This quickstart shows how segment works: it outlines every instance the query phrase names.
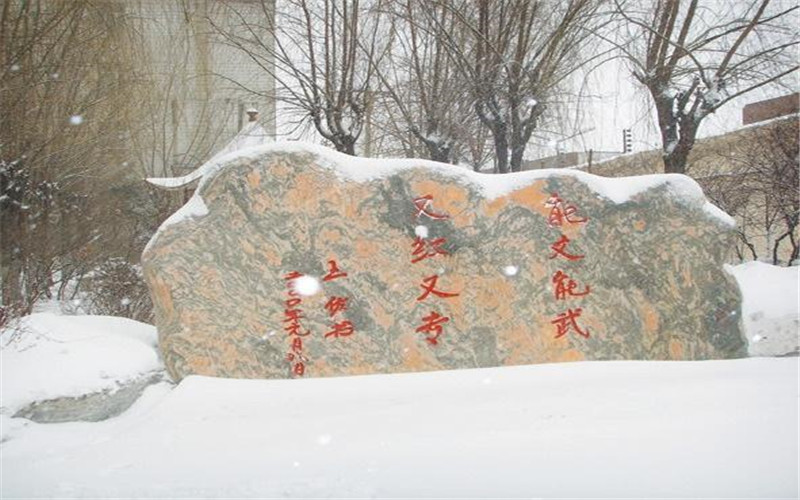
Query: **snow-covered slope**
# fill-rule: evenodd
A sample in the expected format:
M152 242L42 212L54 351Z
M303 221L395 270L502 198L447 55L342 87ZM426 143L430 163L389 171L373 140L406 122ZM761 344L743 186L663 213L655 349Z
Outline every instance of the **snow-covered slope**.
M744 327L749 343L749 354L756 356L798 355L800 348L800 267L779 267L754 261L726 268L737 280L743 295L742 312Z
M704 362L613 362L546 365L447 372L303 380L255 381L190 377L158 401L144 401L122 417L98 424L21 425L17 419L2 445L3 497L288 497L468 497L490 498L523 496L632 497L792 497L798 494L797 359L771 359Z
M24 406L39 401L67 397L77 397L101 391L114 390L126 383L149 373L164 370L156 350L157 336L155 327L125 318L102 316L62 316L49 313L38 313L23 318L0 335L0 378L2 385L0 396L0 408L4 414L12 414Z

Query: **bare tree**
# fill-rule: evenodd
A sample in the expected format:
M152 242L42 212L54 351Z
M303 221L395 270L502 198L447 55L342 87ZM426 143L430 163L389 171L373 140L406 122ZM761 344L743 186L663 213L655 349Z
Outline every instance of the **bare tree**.
M139 96L136 69L125 49L132 43L132 33L126 29L124 9L115 4L80 0L6 0L0 8L0 187L0 268L2 272L2 302L0 322L11 315L27 313L40 295L49 294L55 281L67 279L76 268L87 265L103 249L114 241L113 231L105 232L92 224L98 217L114 213L114 207L96 194L113 186L126 176L124 163L128 153L125 143L125 126L139 111L136 105Z
M357 0L286 0L273 7L273 0L259 0L259 13L255 17L232 2L226 4L228 14L237 21L226 26L213 23L226 43L242 51L268 75L275 79L278 94L276 98L301 115L300 124L310 121L321 136L332 143L338 151L354 155L356 143L362 132L374 73L370 60L378 60L381 12ZM264 95L262 90L244 87L256 95Z
M468 140L479 133L480 124L474 115L469 89L454 61L445 41L438 32L445 29L461 45L465 41L454 32L461 27L456 14L448 5L437 3L422 4L415 1L387 2L387 13L391 23L391 45L380 61L373 61L374 70L381 84L380 92L388 97L383 103L388 117L394 121L390 126L397 126L397 120L404 125L397 130L401 137L408 133L423 146L423 155L435 161L453 163L466 156ZM421 156L410 151L408 156Z
M729 165L729 171L704 177L698 179L707 195L719 206L738 219L737 229L741 246L738 250L740 258L769 259L775 266L784 263L789 266L800 257L800 236L797 231L800 224L800 157L798 119L789 118L757 128L738 138L735 143L716 153L719 163Z
M461 28L454 33L466 33L466 43L462 43L445 25L439 24L438 35L447 42L452 55L456 60L472 94L474 108L481 121L492 133L498 172L502 173L520 170L525 149L545 110L558 89L586 60L584 56L591 55L591 48L587 43L599 21L597 14L599 2L595 0L571 0L564 2L555 2L520 0L480 0L475 7L472 2L445 2L457 15Z
M685 173L688 156L693 147L702 121L728 102L753 90L775 83L798 69L795 47L799 40L795 29L797 5L786 7L784 3L767 0L748 0L744 2L704 2L697 0L659 0L651 2L615 0L616 12L621 18L629 36L618 46L632 66L634 77L648 90L656 110L661 136L665 171L669 173Z

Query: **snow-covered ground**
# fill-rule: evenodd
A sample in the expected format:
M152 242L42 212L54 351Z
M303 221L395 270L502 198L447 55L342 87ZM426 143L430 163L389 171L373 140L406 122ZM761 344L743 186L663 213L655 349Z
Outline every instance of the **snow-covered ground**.
M45 397L72 396L108 388L158 368L153 349L154 328L124 319L44 314L29 317L12 342L8 330L1 334L0 497L169 497L480 497L675 497L798 498L798 357L768 357L708 362L603 362L559 364L429 373L298 380L236 380L190 377L174 387L166 383L153 384L127 412L105 421L41 424L10 416L21 406ZM752 263L728 268L743 288L745 324L753 355L784 355L797 350L798 301L798 268L778 268Z
M727 267L728 271L737 279L743 296L743 311L744 329L748 337L750 354L756 356L785 355L792 354L797 355L800 350L798 346L800 327L800 288L798 284L800 273L800 266L787 268L774 266L760 262L754 261L739 265Z
M408 497L489 498L522 496L635 497L788 497L797 496L797 359L749 359L737 361L681 363L615 362L533 366L432 373L286 381L252 381L190 377L171 391L157 386L125 415L103 423L35 424L17 419L3 423L10 428L2 447L3 497Z
M62 397L77 397L94 392L116 389L118 385L163 368L157 352L157 334L154 327L130 319L104 316L61 316L50 313L38 313L23 318L0 336L0 371L2 383L2 399L0 406L4 414L13 414L24 406L39 401Z

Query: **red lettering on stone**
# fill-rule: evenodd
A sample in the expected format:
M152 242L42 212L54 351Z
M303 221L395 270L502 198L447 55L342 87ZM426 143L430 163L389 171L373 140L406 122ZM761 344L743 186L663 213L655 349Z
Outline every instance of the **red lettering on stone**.
M303 355L300 352L296 353L291 353L291 352L287 354L286 360L290 362L297 360L304 362L308 361L308 358Z
M574 205L565 205L563 201L558 195L557 193L553 193L550 198L546 201L545 206L550 208L550 212L548 216L548 223L549 227L562 226L565 221L572 224L587 222L588 218L583 218L575 216L577 209Z
M432 207L433 195L425 195L414 199L413 202L417 210L414 217L418 219L422 214L434 220L443 220L450 217L447 215L433 212Z
M553 251L549 258L552 259L560 255L571 261L579 260L584 258L584 255L575 255L567 253L566 248L570 241L568 237L562 234L559 240L550 247Z
M302 328L301 325L296 322L293 322L283 328L287 333L287 335L292 336L305 337L311 334L310 330L305 330L305 332L301 333Z
M291 352L287 354L287 361L292 363L297 359L301 360L293 365L293 371L297 376L302 376L305 371L305 366L304 362L308 360L302 355L303 345L301 337L306 337L311 333L308 329L303 332L299 320L304 318L301 310L297 308L302 302L302 300L294 289L294 280L302 276L302 274L296 271L292 271L283 276L287 283L287 294L290 298L285 301L286 308L284 312L284 318L283 322L287 323L284 328L290 338L293 337L291 345Z
M559 338L567 334L570 329L574 329L576 333L586 338L590 336L589 332L581 329L575 320L582 314L582 308L577 308L575 309L568 309L568 311L559 315L555 319L550 322L555 325L556 325L557 331L555 338Z
M297 278L302 276L302 274L296 271L292 271L288 273L284 276L285 281L286 280L293 280Z
M304 318L301 310L297 309L285 309L285 317L284 322L296 322Z
M583 292L579 292L575 291L576 287L578 286L576 282L570 278L567 274L560 270L558 270L553 276L552 281L555 286L554 292L556 300L563 300L568 296L584 296L590 293L590 287L586 286Z
M332 337L336 338L349 336L354 333L354 327L350 321L346 320L338 323L334 323L332 330L324 335L325 338Z
M328 262L329 268L329 272L323 277L323 281L330 281L342 277L346 277L348 273L343 272L339 269L335 260L329 260Z
M423 280L423 284L419 286L425 291L415 300L421 301L428 297L430 294L434 294L436 296L444 298L454 297L460 295L457 293L443 292L435 289L439 277L438 275L434 275L428 277Z
M412 263L416 263L427 258L441 254L442 255L449 255L448 252L441 248L441 245L446 242L445 238L436 238L432 240L428 240L418 237L414 240L412 254L414 257L411 261Z
M437 345L439 336L442 334L442 324L448 322L450 318L445 316L441 316L438 312L432 311L429 315L422 318L423 324L416 329L416 332L428 334L433 333L434 337L426 337L426 341L433 345Z
M295 339L294 337L291 347L292 351L296 353L301 353L303 349L303 345L302 338L298 337L296 337Z
M334 297L336 296L330 298L324 307L328 312L330 317L332 317L337 313L341 311L345 311L347 308L347 303L348 299L345 297Z

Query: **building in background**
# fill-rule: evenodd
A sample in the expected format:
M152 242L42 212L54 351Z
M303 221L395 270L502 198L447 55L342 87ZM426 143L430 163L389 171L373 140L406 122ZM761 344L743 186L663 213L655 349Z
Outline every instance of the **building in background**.
M800 112L800 93L791 94L752 103L745 105L742 110L742 120L743 126L797 113Z
M561 153L551 156L534 160L528 160L523 162L521 170L534 170L552 168L564 168L587 164L591 165L594 163L616 157L624 153L617 151L598 151L591 150L587 151L576 151Z
M259 110L259 124L273 140L275 132L275 83L270 74L261 67L266 61L256 62L242 52L228 45L221 32L235 32L246 18L250 30L256 24L265 43L272 44L271 16L274 11L274 1L229 0L120 0L140 36L142 75L149 85L152 98L141 104L148 107L146 122L138 127L137 142L147 176L168 176L181 175L196 168L231 140L247 123L246 110L252 108Z

